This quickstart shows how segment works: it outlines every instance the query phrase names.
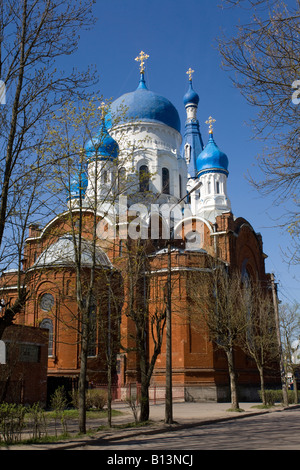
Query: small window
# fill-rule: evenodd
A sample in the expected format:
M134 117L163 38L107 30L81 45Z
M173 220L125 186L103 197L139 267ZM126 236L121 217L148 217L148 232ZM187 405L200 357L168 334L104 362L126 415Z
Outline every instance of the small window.
M220 192L220 184L217 180L216 185L216 193L219 194Z
M169 170L166 168L162 168L162 193L165 194L170 194L170 187L169 174Z
M70 295L71 291L71 281L69 278L66 282L66 295Z
M179 197L182 198L182 179L180 174L179 177Z
M142 165L139 170L139 188L140 192L145 192L149 191L149 175L148 166L146 165Z
M185 157L187 164L189 164L191 156L191 145L187 143L185 145L184 151L185 149Z

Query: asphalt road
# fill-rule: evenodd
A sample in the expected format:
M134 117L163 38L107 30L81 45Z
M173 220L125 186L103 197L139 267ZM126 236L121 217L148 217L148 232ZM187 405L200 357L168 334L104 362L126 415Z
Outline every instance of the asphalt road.
M122 439L116 437L96 440L86 446L72 447L72 450L114 450L118 456L118 451L133 451L137 456L139 451L157 451L188 450L192 451L207 450L300 450L300 408L276 412L217 423L164 432L151 435L143 434Z

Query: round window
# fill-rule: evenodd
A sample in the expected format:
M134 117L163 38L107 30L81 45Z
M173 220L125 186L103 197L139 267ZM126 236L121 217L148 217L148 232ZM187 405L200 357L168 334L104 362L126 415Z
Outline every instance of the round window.
M54 304L54 299L53 295L49 293L44 293L46 294L43 294L40 300L40 307L43 311L47 311L47 312L51 310Z

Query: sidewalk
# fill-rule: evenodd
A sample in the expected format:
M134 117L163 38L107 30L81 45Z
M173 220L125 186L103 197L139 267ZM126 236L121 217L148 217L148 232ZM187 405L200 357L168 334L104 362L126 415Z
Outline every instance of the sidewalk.
M264 409L256 408L260 403L240 403L240 411L228 411L230 408L230 403L206 403L178 402L173 404L173 417L174 423L170 425L165 424L165 404L163 403L150 406L150 418L151 424L137 427L130 427L121 429L116 426L123 425L134 422L133 414L128 405L121 403L113 403L113 409L121 411L121 415L112 418L112 428L98 431L90 435L86 435L82 437L72 436L66 440L54 443L23 445L18 444L6 447L0 447L0 450L71 450L76 444L76 447L83 446L95 440L115 439L113 438L124 439L137 435L162 432L179 429L183 427L190 427L208 424L220 421L247 417L247 416L280 411L286 409L279 404L269 409ZM87 422L87 429L95 430L102 426L107 426L107 419L91 420ZM290 405L289 408L299 407L300 405Z
M206 422L212 420L236 417L251 413L251 414L259 412L267 412L270 410L262 410L256 407L261 403L240 403L240 409L243 411L235 412L228 411L232 405L229 403L203 402L199 403L195 402L173 402L173 419L176 424L189 424L201 422ZM158 404L150 405L150 421L154 421L156 423L163 423L165 418L165 402ZM128 420L133 420L133 414L127 405L120 403L113 406L114 409L122 411L124 415L119 417L113 418L113 423L118 424Z

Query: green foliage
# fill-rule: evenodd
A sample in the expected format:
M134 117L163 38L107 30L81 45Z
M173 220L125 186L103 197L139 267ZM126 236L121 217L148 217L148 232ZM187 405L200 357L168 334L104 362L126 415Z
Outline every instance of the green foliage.
M107 404L107 393L105 390L95 389L89 389L87 393L87 409L92 409L103 410L104 408Z
M283 393L281 389L277 389L279 390L265 390L266 405L270 406L274 406L276 402L277 403L283 403ZM294 401L294 393L291 389L288 392L288 403L293 405ZM261 399L261 391L259 391L259 395Z
M63 386L61 386L56 389L50 400L51 407L54 411L55 427L56 433L57 435L57 425L58 419L61 423L63 428L63 433L66 434L67 432L67 422L65 410L68 404L68 402L65 390Z
M42 437L43 435L47 435L47 420L46 416L45 411L41 406L39 403L34 403L31 407L27 409L27 412L29 420L29 428L33 439L38 439Z
M66 395L65 390L63 386L57 388L52 396L51 395L50 402L51 408L56 411L62 411L67 407L68 401Z
M89 389L86 393L86 408L89 409L103 410L104 408L107 404L107 393L105 390L97 389ZM78 409L79 405L78 404L78 392L77 390L73 390L71 397L72 397L72 403L74 407Z
M25 417L26 409L24 406L20 405L6 403L2 403L0 406L0 442L3 441L7 444L10 444L21 440L21 433L24 428L25 424Z

